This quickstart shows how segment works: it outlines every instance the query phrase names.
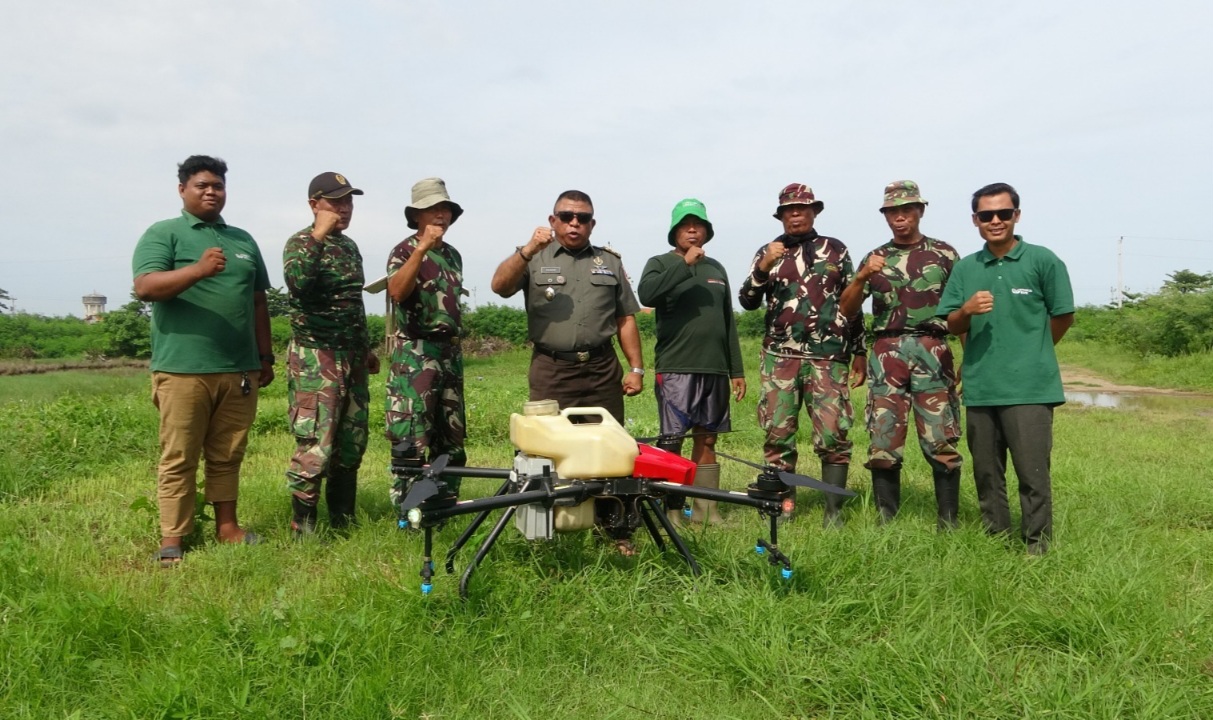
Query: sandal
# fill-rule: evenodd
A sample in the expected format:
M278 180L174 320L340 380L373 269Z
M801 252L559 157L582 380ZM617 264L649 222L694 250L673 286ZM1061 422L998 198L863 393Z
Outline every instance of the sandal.
M614 546L619 555L625 557L632 557L636 555L637 549L634 543L628 538L620 538L614 540Z
M177 567L181 563L183 556L183 551L181 546L167 546L160 548L153 556L153 560L158 563L160 568L165 569Z

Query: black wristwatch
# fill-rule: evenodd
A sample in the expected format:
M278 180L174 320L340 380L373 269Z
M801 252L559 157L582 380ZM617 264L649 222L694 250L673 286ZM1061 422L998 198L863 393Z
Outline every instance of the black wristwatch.
M271 353L269 354L260 354L259 359L263 362L267 362L272 365L275 363L275 356Z

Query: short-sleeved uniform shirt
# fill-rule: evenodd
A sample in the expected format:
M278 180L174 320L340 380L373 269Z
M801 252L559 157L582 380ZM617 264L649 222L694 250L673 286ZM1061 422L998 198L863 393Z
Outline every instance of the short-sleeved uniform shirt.
M417 274L415 287L410 295L394 308L392 331L396 337L414 339L454 337L461 334L461 300L464 293L461 254L450 244L444 242L439 246L431 249L423 260ZM388 256L387 271L389 275L401 268L418 248L418 236L414 234L397 245Z
M971 317L963 358L964 405L973 407L1030 404L1059 404L1064 402L1064 395L1051 332L1050 318L1074 312L1073 294L1066 266L1053 252L1041 246L1028 244L1016 235L1017 243L1003 258L996 257L985 248L960 260L955 266L944 291L937 313L941 318L958 309L977 291L990 291L994 299L992 312Z
M533 256L524 270L522 286L527 313L529 339L539 348L561 352L588 350L602 346L617 333L617 317L633 316L640 308L623 268L621 260L614 252L588 244L581 249L570 251L557 242L552 242Z
M369 346L362 287L365 283L361 254L353 240L341 233L331 234L317 242L312 236L314 226L310 226L293 235L286 243L283 254L283 271L287 289L293 340L304 347L349 350L364 350Z
M886 265L881 272L872 276L864 285L864 294L873 298L873 331L878 332L907 330L942 335L947 335L946 320L936 314L944 287L959 256L956 250L946 243L929 237L923 237L920 241L911 245L899 245L891 240L864 256L861 267L865 266L872 255L884 256Z
M152 353L151 367L153 371L187 374L203 374L255 370L261 367L256 343L253 293L266 291L270 286L267 269L256 243L247 232L226 224L221 218L208 223L182 210L181 216L153 224L138 241L132 261L133 276L178 269L196 263L207 249L217 246L223 250L226 260L224 271L198 282L174 298L153 303L151 329Z

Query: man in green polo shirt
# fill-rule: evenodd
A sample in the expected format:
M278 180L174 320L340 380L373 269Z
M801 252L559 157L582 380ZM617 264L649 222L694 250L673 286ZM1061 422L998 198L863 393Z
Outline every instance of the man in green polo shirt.
M1013 231L1020 217L1019 196L1012 186L998 182L976 190L972 198L973 222L986 243L983 249L957 262L936 312L947 319L949 331L957 335L967 333L962 369L963 402L967 409L966 429L983 523L990 534L1009 534L1011 522L1006 487L1006 454L1009 449L1019 483L1023 538L1031 555L1045 554L1052 535L1051 459L1053 408L1065 401L1054 347L1073 323L1074 303L1066 265L1050 250L1027 243Z
M179 191L184 207L180 216L151 225L138 242L132 261L135 293L143 301L152 303L152 345L153 401L160 413L158 492L161 526L161 546L155 557L163 567L175 565L182 557L181 541L194 530L196 475L200 455L205 458L205 500L214 504L217 536L221 542L253 544L258 536L239 527L236 510L239 473L251 425L256 413L257 390L274 380L270 327L265 291L270 287L266 267L255 241L248 233L226 224L220 214L226 202L226 163L214 157L191 156L178 166Z

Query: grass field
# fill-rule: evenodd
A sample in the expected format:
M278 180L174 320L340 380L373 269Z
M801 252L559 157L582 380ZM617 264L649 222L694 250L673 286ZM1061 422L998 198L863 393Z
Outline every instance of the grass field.
M458 600L457 576L439 575L428 598L419 593L420 535L398 532L388 504L387 442L374 437L364 465L359 505L361 526L348 537L293 544L282 474L291 449L282 379L263 396L246 460L241 499L241 520L269 538L261 547L215 546L208 523L180 569L161 572L150 561L158 533L155 513L139 499L153 497L157 426L145 375L62 375L0 379L0 718L717 718L926 717L1199 718L1213 716L1213 447L1209 404L1117 411L1064 406L1057 411L1054 465L1056 535L1053 552L1040 560L980 532L971 476L965 471L959 532L936 534L928 467L909 452L902 516L891 526L877 527L865 470L853 462L850 483L862 494L848 503L844 530L822 531L820 498L810 497L780 537L796 571L786 582L751 549L762 528L753 512L732 507L724 527L687 535L705 575L694 581L675 553L659 554L646 539L637 558L622 559L580 534L533 546L508 531L476 576L468 602ZM526 353L517 351L466 363L471 465L503 466L509 461L508 416L525 398ZM756 365L751 361L750 395L734 409L736 432L720 439L723 451L758 459L762 438L755 425ZM637 436L656 433L655 404L649 389L628 403L629 429ZM725 467L724 485L740 489L752 475L735 463ZM460 520L437 535L440 556L462 527ZM468 481L467 492L490 493L493 481ZM854 431L857 459L866 453L865 432ZM802 442L802 471L817 469Z

